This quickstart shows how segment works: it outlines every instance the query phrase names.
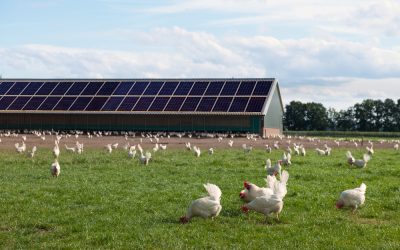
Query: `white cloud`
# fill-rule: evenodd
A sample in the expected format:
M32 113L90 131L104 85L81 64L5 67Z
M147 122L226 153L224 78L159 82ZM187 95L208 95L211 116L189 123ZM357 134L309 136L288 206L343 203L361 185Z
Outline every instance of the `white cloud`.
M397 101L400 97L400 77L398 78L374 79L353 78L345 79L341 79L342 83L333 84L329 86L322 86L305 84L301 86L293 87L282 87L281 90L285 104L288 104L290 101L295 100L305 102L312 102L323 103L327 107L333 107L337 109L346 109L358 102L358 103L365 99L379 99L383 100L389 98Z
M337 107L349 106L359 100L355 97L393 97L393 93L399 95L400 63L400 50L383 49L375 45L358 43L335 39L279 39L268 36L225 36L217 37L206 32L193 32L177 27L172 28L160 28L147 32L131 32L123 30L124 35L128 34L137 45L135 50L124 51L76 48L46 45L26 45L8 48L0 48L0 73L3 77L28 78L88 78L92 77L115 78L164 77L275 77L279 79L284 91L284 101L299 98L312 100ZM387 86L389 81L391 88L383 91L383 86ZM359 91L360 86L367 86L364 91ZM372 81L368 86L364 83L368 81ZM393 84L397 81L397 87Z

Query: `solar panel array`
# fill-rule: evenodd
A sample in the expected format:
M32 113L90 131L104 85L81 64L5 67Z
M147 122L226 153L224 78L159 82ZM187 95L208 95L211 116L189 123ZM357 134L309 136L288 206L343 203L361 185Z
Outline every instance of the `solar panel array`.
M110 112L186 112L190 113L197 112L223 112L260 113L267 99L274 79L253 80L233 79L225 80L221 79L209 80L152 80L147 80L37 80L33 81L27 80L0 80L0 110L5 111L70 111L93 112L105 111Z

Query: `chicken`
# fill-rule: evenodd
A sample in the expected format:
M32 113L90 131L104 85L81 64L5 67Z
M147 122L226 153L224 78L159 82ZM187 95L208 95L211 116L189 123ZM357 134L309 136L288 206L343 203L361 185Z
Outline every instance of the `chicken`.
M281 165L282 161L280 160L278 160L276 164L272 167L272 165L270 159L268 159L266 160L266 164L265 168L267 173L267 175L272 175L276 176L276 175L281 173Z
M201 153L201 151L199 147L195 146L193 146L193 150L196 157L200 157Z
M131 158L135 158L136 154L136 151L134 146L131 146L129 149L128 153L128 157Z
M241 207L242 211L245 213L249 212L250 209L263 214L267 217L271 213L275 213L278 221L279 219L279 214L283 208L283 198L286 196L287 192L286 186L289 175L287 171L283 171L281 181L274 181L273 177L270 178L270 184L272 192L273 193L257 197L255 199Z
M120 143L115 143L111 145L113 149L117 149L119 144Z
M364 204L365 200L366 185L363 182L360 186L360 187L343 191L340 195L339 199L336 204L336 207L339 209L343 207L351 207L353 208L353 212L355 212L358 207L359 206Z
M245 153L247 153L251 152L253 148L251 147L253 146L249 146L245 144L242 144L242 147Z
M53 154L56 159L59 157L60 151L58 142L56 139L55 144L55 145L53 149Z
M291 165L291 155L289 152L287 155L284 153L283 152L282 163L283 164L289 166Z
M363 168L366 167L367 163L370 159L370 155L366 154L364 154L363 157L363 159L356 159L353 164L354 165L359 168Z
M350 151L347 151L346 154L348 164L353 165L355 161L355 159L352 155Z
M57 158L54 163L51 166L50 171L53 177L58 177L60 173L60 166L57 160Z
M218 216L222 209L220 202L221 197L222 193L219 187L213 184L208 183L203 185L207 191L209 196L204 197L193 201L190 205L185 216L181 217L180 220L181 224L187 223L194 217L198 217L207 218L211 217L212 219Z
M150 152L146 152L144 156L142 152L141 151L141 155L139 159L140 162L145 165L149 165L148 164L151 158L151 154Z
M153 148L153 152L157 152L159 149L159 145L157 142Z
M392 147L396 150L399 150L399 144L396 144Z
M367 152L369 155L373 155L374 153L373 144L371 141L370 145L372 146L368 147L368 145L366 148Z
M300 155L302 156L306 156L306 151L304 147L305 146L300 146L300 152L301 150Z
M106 151L111 154L113 149L112 145L111 144L107 144L105 147Z
M159 144L159 145L162 150L166 150L167 149L167 145Z
M76 149L75 147L68 147L65 143L65 149L69 152L75 153Z
M244 189L239 193L240 198L246 202L249 202L260 196L269 195L270 195L274 192L273 191L270 187L269 189L269 180L275 178L275 176L267 176L267 179L265 179L267 185L265 186L267 187L259 187L256 185L252 183L245 181L244 184Z
M210 155L214 154L214 149L213 148L209 148L208 152Z
M229 147L232 147L233 145L233 140L229 140L228 143Z
M268 145L265 145L265 149L267 153L271 153L272 152L272 148Z
M316 151L318 155L325 155L325 151L321 149L317 148L316 147Z
M34 146L31 151L30 153L29 151L29 157L32 158L33 158L37 149L37 148L38 147Z
M22 153L26 151L26 145L23 141L20 147L19 143L16 143L15 146L16 150L18 153Z
M185 144L185 148L189 151L192 150L190 142L186 142Z

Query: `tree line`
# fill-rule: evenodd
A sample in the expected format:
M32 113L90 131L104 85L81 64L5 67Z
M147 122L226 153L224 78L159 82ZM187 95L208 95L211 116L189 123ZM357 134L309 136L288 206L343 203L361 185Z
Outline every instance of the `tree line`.
M299 101L293 101L286 105L283 120L285 130L298 131L323 130L342 131L375 131L396 132L400 132L400 99L397 100L397 104L393 99L379 100L366 99L360 103L357 103L346 110L342 110L338 111L333 108L326 109L321 103L309 102L311 103L303 103Z

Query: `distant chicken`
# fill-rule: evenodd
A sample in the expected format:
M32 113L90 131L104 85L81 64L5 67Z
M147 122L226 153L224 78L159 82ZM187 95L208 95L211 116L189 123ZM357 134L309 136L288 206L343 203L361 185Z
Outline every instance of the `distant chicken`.
M105 147L106 151L111 154L113 149L112 145L111 144L107 144Z
M128 153L128 157L131 158L135 158L136 154L136 151L135 146L131 146L129 149Z
M29 153L29 157L32 158L34 157L36 150L37 152L37 148L35 145Z
M212 219L218 216L222 209L220 202L221 197L222 193L219 187L213 184L208 183L203 185L207 191L209 196L208 196L194 200L190 205L187 211L186 215L180 218L180 222L183 224L188 223L193 217L212 218Z
M214 154L214 149L213 148L209 148L208 152L211 156L212 155Z
M392 147L396 150L399 150L399 144L396 144Z
M59 157L60 151L58 142L56 139L55 144L55 145L53 149L53 154L56 159Z
M117 149L119 144L120 143L115 143L111 145L113 149Z
M291 165L291 154L289 153L287 154L283 153L282 162L282 164L289 166Z
M151 157L152 156L150 152L146 152L144 156L142 152L141 155L139 159L140 162L145 165L148 165L149 161L150 161Z
M232 147L233 145L233 140L229 140L228 143L229 147Z
M76 148L74 147L68 147L65 143L65 149L69 152L75 153L76 152Z
M267 153L271 153L272 152L272 148L268 145L265 145L265 149Z
M340 196L338 202L337 200L336 207L339 209L343 207L351 207L353 208L353 212L355 212L358 207L359 206L364 204L365 200L366 185L363 182L360 186L360 187L348 190L343 191Z
M302 156L306 156L306 151L304 147L302 145L300 148L300 155Z
M355 161L355 159L352 155L350 151L347 151L346 154L348 164L353 165Z
M321 149L317 148L316 147L316 151L318 155L325 155L325 151Z
M267 175L272 175L276 176L276 175L281 173L281 165L282 161L281 160L277 161L277 162L272 168L271 160L269 159L266 160L266 164L265 168L267 173Z
M26 151L26 145L23 141L20 147L19 143L16 143L15 146L16 150L18 153L22 153Z
M287 195L287 190L286 186L289 175L287 171L283 171L281 181L274 181L273 177L269 176L270 178L270 185L272 193L257 197L255 199L241 207L242 211L245 213L249 212L249 210L253 210L257 212L261 213L265 215L267 220L269 214L275 213L277 220L279 220L279 215L283 208L283 198Z
M373 155L374 153L373 144L371 141L370 145L372 146L368 147L368 145L366 148L367 152L369 155Z
M191 144L190 142L186 142L185 144L185 148L190 151L191 149L192 151Z
M200 157L201 153L201 151L199 147L195 146L193 146L193 150L196 157Z
M167 145L159 144L159 146L162 150L166 150L167 149Z
M53 177L58 177L60 173L60 166L57 160L55 160L55 161L51 166L50 171Z
M250 153L252 151L253 147L249 145L243 144L242 145L242 149L243 149L245 153Z

